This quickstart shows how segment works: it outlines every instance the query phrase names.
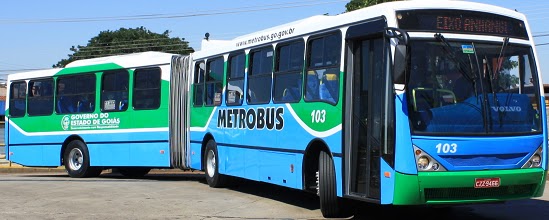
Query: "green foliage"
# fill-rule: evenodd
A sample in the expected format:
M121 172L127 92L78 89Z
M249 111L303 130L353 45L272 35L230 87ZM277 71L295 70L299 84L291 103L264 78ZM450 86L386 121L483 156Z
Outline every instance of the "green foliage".
M497 73L495 74L499 75L498 83L500 88L508 89L512 89L517 87L520 84L518 76L508 73L506 72L509 72L514 69L518 68L519 64L518 61L516 61L509 59L512 57L509 57L503 60L503 61L501 70Z
M354 11L355 10L366 7L382 3L387 2L398 1L400 0L351 0L350 2L345 5L346 9L346 12Z
M113 31L108 30L100 32L97 36L91 38L86 46L72 46L70 49L74 54L68 54L69 58L67 59L63 59L51 67L62 67L71 62L77 60L101 57L105 56L118 55L140 52L151 51L156 51L180 54L188 54L194 52L194 50L184 38L170 38L168 29L163 34L154 33L143 27L132 29L120 28L119 30Z

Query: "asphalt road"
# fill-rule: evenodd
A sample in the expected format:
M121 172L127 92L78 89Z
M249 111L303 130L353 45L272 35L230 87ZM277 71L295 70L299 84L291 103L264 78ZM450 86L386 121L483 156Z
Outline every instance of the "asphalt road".
M269 184L249 181L242 181L239 185L228 188L210 188L205 182L203 175L195 173L153 174L141 179L127 179L115 174L102 174L99 178L79 179L70 178L64 173L0 174L0 219L127 219L291 219L323 219L320 211L318 198L314 195ZM376 216L385 219L391 218L412 219L506 220L517 219L549 219L549 195L534 199L512 201L504 204L474 205L456 207L449 209L381 207L377 205L351 202L345 204L353 214L352 219L371 219Z

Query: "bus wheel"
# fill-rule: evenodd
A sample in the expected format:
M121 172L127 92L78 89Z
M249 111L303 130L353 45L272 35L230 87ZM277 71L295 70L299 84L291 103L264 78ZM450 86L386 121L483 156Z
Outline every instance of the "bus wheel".
M225 183L226 179L226 175L219 174L218 167L218 161L217 146L215 141L213 140L209 140L206 146L204 162L205 164L205 169L206 179L209 186L215 188L223 187Z
M320 200L320 208L322 213L324 217L328 218L339 217L340 211L338 205L338 200L336 190L335 169L332 158L325 152L321 150L319 157L319 169L317 175L317 192L319 196Z
M99 167L90 167L90 159L88 149L86 145L81 141L75 140L70 142L65 150L63 160L64 158L64 165L67 172L71 177L75 178L96 177L100 175L103 170Z
M118 172L124 176L127 177L135 178L139 178L144 176L148 174L150 172L151 168L139 167L133 167L129 168L118 168Z

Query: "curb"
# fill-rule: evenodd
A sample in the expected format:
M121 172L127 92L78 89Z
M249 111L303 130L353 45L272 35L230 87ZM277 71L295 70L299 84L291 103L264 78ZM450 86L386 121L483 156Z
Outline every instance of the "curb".
M65 173L67 172L63 169L59 168L31 168L15 166L0 165L0 174L11 173Z

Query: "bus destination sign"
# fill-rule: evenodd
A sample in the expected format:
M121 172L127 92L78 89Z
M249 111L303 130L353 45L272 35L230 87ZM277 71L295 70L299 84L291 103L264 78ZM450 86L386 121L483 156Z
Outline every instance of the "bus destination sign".
M400 28L406 29L412 31L429 31L474 34L493 35L507 37L514 37L524 39L528 39L525 27L524 22L513 18L488 13L476 12L475 13L457 10L414 10L410 11L398 11L397 16Z

